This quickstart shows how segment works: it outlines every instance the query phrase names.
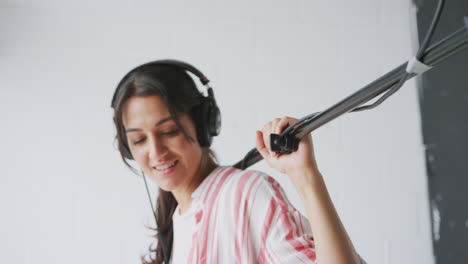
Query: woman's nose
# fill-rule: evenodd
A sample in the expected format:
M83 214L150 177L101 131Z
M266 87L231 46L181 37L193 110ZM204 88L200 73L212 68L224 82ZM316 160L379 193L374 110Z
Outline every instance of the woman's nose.
M166 155L167 155L168 151L168 150L165 144L159 140L152 139L150 145L150 159L155 160L163 160Z

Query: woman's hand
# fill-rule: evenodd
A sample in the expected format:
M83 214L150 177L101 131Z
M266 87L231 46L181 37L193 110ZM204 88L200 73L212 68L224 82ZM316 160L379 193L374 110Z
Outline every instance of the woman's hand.
M348 235L335 209L322 176L318 170L314 155L312 139L310 135L302 139L299 144L297 151L290 154L281 155L270 151L270 134L280 134L287 127L297 120L290 117L284 117L275 119L265 125L261 131L257 131L256 146L259 152L270 166L283 173L287 174L295 186L302 200L308 217L311 230L314 230L314 238L317 256L317 262L322 264L329 263L360 263L360 260Z
M308 171L314 174L318 173L318 170L313 149L312 136L308 135L301 140L298 146L298 150L289 154L279 154L270 150L270 134L276 134L280 135L284 129L286 129L291 124L298 120L291 117L284 117L282 118L276 118L263 126L262 131L256 131L256 145L257 149L269 166L291 177L291 179L295 185L300 184L302 179L293 177L296 175L304 175L300 172Z

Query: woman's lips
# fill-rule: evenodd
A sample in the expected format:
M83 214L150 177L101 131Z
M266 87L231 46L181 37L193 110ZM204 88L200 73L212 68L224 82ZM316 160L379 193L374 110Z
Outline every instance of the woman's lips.
M165 165L160 165L152 167L153 169L154 170L160 174L166 175L172 173L175 169L178 163L178 160L175 160L174 162L163 164Z

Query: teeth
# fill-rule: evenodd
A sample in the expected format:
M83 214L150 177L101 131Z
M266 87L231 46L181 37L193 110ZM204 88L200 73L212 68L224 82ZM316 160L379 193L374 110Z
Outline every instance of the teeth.
M162 166L156 166L156 169L159 170L164 170L168 168L173 167L175 165L176 161L172 162L174 163L164 165Z

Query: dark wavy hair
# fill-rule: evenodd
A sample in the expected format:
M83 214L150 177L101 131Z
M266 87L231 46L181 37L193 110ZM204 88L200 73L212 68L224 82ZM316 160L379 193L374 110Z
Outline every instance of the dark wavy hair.
M200 104L203 95L198 90L193 80L186 71L175 66L167 65L144 64L138 67L124 77L120 82L117 88L113 103L114 113L113 119L117 133L115 137L122 160L128 168L137 174L135 170L128 162L124 155L124 148L127 141L122 116L123 112L123 108L128 99L134 96L145 96L154 95L161 96L175 122L187 139L193 142L193 140L180 124L179 113L188 113L196 127L200 125L194 117L195 115L194 107ZM156 218L159 225L158 228L154 228L155 233L154 237L158 243L152 243L149 247L149 253L141 257L142 264L148 264L163 263L164 259L163 244L166 248L169 259L172 251L173 233L173 229L172 216L178 204L172 193L163 190L159 188L159 193L156 203ZM202 148L203 158L216 162L216 158L214 152L208 148ZM158 242L161 237L161 243Z

